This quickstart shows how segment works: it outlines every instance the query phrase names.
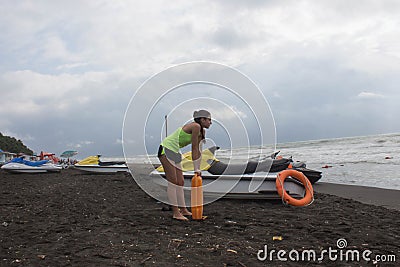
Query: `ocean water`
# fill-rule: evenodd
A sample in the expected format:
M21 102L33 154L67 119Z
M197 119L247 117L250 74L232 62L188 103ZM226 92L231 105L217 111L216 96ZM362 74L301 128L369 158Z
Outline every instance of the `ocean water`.
M370 186L383 188L400 190L400 133L390 134L356 137L318 140L276 144L276 150L284 157L288 157L292 156L294 161L301 161L306 163L308 168L321 171L323 176L320 181L325 182L356 185ZM234 154L234 161L247 160L248 157L252 157L259 156L260 148L237 148L230 151L221 149L217 153L217 158L225 160ZM135 158L127 159L128 162L145 163L158 163L158 159L153 155L150 159L146 156L140 156Z
M323 175L321 181L328 182L346 184L361 185L400 190L400 133L392 134L333 139L291 143L279 145L281 152L286 155L293 155L293 160L300 160L306 162L308 168L322 171ZM326 166L331 166L328 168L322 168Z

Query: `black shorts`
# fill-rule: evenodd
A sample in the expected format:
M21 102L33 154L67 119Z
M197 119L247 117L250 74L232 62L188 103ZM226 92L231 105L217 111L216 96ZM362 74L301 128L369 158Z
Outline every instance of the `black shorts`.
M181 162L182 160L182 154L178 153L177 153L171 150L160 145L158 151L157 156L160 157L165 154L167 158L168 159L176 163L177 164ZM164 154L162 153L163 151L164 149Z

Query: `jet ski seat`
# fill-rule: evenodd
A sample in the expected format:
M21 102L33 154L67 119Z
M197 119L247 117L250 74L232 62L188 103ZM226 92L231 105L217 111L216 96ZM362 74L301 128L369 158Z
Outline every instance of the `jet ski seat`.
M219 161L214 161L208 171L209 172L214 175L222 175L220 174L229 175L235 175L248 174L258 172L278 172L287 169L290 163L291 163L291 159L282 158L280 159L268 159L261 161L250 161L246 163L238 164L229 164Z

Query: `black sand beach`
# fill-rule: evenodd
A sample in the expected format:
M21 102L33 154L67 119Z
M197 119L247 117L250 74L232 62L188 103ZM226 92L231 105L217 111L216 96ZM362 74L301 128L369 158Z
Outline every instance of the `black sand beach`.
M33 175L0 173L0 266L242 266L398 266L400 261L400 212L398 203L400 191L344 186L317 185L314 203L307 207L284 206L280 201L259 201L220 200L204 207L204 213L209 217L204 221L180 222L172 219L170 211L162 211L163 204L158 203L143 192L136 184L129 174L101 175L82 174L75 170L65 170L59 174L40 174ZM360 259L347 261L336 252L337 259L329 258L326 253L321 261L296 261L289 259L289 252L295 250L301 254L304 250L315 250L318 258L322 251L330 248L343 252L350 250L359 251ZM257 257L258 251L264 249L266 244L269 253L273 250L285 250L287 261L279 261L276 252L271 260L260 261ZM146 175L151 171L151 166L137 165L137 175ZM366 249L372 251L369 263L360 257ZM337 246L337 240L345 238L348 246L340 250ZM372 262L376 255L391 262ZM374 199L369 205L349 198L354 198L369 203L368 199Z

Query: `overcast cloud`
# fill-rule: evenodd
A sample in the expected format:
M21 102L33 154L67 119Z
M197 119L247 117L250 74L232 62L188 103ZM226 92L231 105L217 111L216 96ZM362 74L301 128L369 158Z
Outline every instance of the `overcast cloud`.
M281 142L397 132L400 128L398 121L400 96L400 18L400 2L387 0L339 1L231 1L4 1L0 5L0 132L19 138L37 153L43 150L59 154L66 149L78 149L81 156L100 153L106 156L122 156L121 140L123 117L128 104L136 89L152 75L179 63L201 60L216 62L236 68L251 78L265 95L272 109L277 129L277 141ZM212 137L212 127L208 133ZM188 120L191 114L182 120Z

